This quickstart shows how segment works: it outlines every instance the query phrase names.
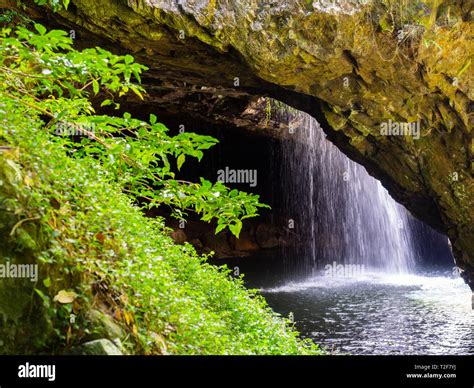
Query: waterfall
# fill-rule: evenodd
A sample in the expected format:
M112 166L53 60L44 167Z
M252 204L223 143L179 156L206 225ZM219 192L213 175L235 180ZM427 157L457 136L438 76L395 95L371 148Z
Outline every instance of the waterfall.
M305 113L299 112L295 114L280 113L287 118L293 134L292 139L282 142L282 179L284 183L284 205L290 219L294 220L294 231L305 242L299 245L297 254L303 257L308 268L314 271L320 270L323 264L335 262L339 264L363 264L365 269L394 273L406 273L414 270L415 262L415 251L409 223L411 216L404 208L393 200L380 182L370 176L363 167L349 159L325 138L324 133L315 119Z

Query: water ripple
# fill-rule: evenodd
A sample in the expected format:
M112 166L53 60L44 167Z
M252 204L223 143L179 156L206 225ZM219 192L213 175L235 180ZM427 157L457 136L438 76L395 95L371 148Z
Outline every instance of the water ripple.
M291 283L281 287L266 290L262 290L270 305L277 311L283 314L293 313L296 325L304 337L312 338L324 347L335 352L361 354L474 354L474 313L471 309L471 291L460 278L440 276L400 275L393 276L376 273L370 273L363 277L355 279L316 277L301 283Z

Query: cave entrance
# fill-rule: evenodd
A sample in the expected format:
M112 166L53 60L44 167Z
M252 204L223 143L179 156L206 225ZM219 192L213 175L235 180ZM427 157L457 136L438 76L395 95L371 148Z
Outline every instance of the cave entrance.
M395 202L377 180L369 175L364 168L348 158L329 141L315 119L282 103L273 100L272 119L281 124L272 137L257 131L242 130L236 127L205 123L185 117L164 116L164 122L174 133L184 130L215 136L220 143L206 152L201 162L189 161L178 178L195 181L202 177L211 181L221 180L230 187L260 195L261 201L271 206L271 210L263 210L258 218L246 220L239 240L228 233L214 234L213 226L192 217L186 220L169 219L169 225L175 229L174 237L178 242L189 241L202 253L215 252L214 263L227 262L234 266L239 262L272 263L263 272L278 282L302 279L322 271L326 265L335 262L339 265L360 264L371 270L380 270L393 273L412 273L423 269L452 270L454 263L448 239L411 215L403 206Z
M214 234L213 227L196 219L179 220L167 219L175 231L174 238L180 242L189 241L201 252L216 251L211 263L230 267L232 276L244 275L244 282L247 287L260 289L272 309L293 321L302 335L333 351L360 354L460 354L473 352L469 320L470 290L453 270L454 264L448 239L414 217L391 197L378 181L370 176L363 167L352 161L327 140L317 121L308 115L278 103L278 114L272 119L281 123L273 137L259 132L190 119L171 117L162 121L173 131L185 130L215 136L221 143L206 152L201 162L189 161L178 178L194 181L202 177L214 181L222 178L228 186L260 195L261 201L270 205L273 209L262 211L260 217L246 221L239 240L227 233Z

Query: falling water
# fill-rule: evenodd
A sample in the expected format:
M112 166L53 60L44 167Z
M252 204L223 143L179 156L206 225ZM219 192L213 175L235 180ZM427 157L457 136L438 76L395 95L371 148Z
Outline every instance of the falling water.
M293 320L302 337L309 338L330 352L357 354L474 354L474 318L470 312L471 290L452 269L453 262L446 237L438 234L416 220L401 206L396 203L378 181L369 176L364 168L351 161L329 142L316 121L309 116L282 105L279 120L290 125L290 139L273 143L282 147L273 147L269 180L273 182L272 193L273 216L276 224L287 222L287 233L278 236L289 245L280 252L273 250L259 253L255 258L232 258L225 262L231 268L238 268L249 288L258 288L274 311ZM364 264L364 273L347 276L325 272L326 264ZM418 271L412 273L416 262Z
M331 263L344 264L363 264L367 269L393 273L406 273L414 270L415 256L409 222L410 216L406 210L394 201L380 183L369 175L364 168L349 159L327 140L317 121L307 114L299 112L287 116L294 135L293 139L285 142L282 146L283 162L283 174L286 208L294 220L296 233L301 236L301 240L311 243L300 246L298 254L305 256L307 265L314 271L321 269L321 264Z

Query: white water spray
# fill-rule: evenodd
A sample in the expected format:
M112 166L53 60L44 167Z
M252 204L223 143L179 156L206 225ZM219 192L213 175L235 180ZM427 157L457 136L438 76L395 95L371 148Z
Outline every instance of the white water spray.
M304 236L303 240L311 243L301 245L298 254L306 256L308 265L314 270L321 270L322 264L336 262L342 264L363 264L367 269L393 273L408 273L414 270L415 262L415 252L409 222L409 213L392 199L389 194L378 181L370 176L363 167L350 160L331 143L327 140L317 121L305 113L298 113L296 121L293 115L294 139L283 143L283 178L286 190L285 196L286 208L294 215L297 233Z

